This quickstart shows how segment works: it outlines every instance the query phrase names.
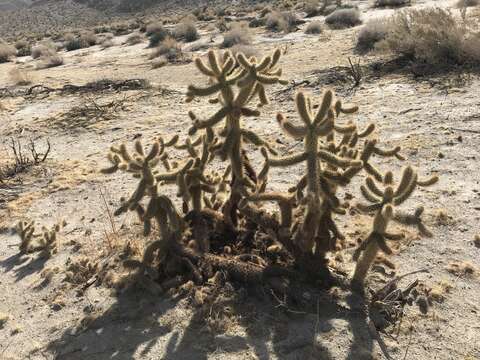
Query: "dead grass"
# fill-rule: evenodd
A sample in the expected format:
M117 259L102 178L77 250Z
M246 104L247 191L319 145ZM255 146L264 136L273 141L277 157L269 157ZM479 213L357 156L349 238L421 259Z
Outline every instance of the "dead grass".
M143 42L144 38L141 34L137 33L134 33L127 38L126 43L126 44L131 46L134 45L138 44Z
M55 52L56 53L49 54L40 58L41 62L37 65L37 69L43 69L55 67L60 66L64 64L64 60L63 57Z
M297 26L298 18L294 12L287 12L271 11L266 17L265 24L266 28L272 31L277 32L283 32L287 33L295 31Z
M56 53L56 50L53 43L42 43L32 48L31 55L34 60L43 56L48 56L52 55Z
M348 9L342 9L336 10L332 13L326 17L325 22L330 28L335 29L342 29L356 26L361 24L363 22L360 18L360 12L356 9L350 8Z
M199 37L198 31L195 24L194 20L190 18L187 18L176 26L173 33L175 39L180 40L187 42L192 42L198 39Z
M383 19L372 19L363 26L358 34L357 38L356 51L360 53L366 53L374 49L376 44L385 39L387 34L388 28L387 22Z
M0 43L0 63L4 63L9 61L10 59L16 55L16 50L14 46L4 43Z
M168 37L158 45L154 50L150 57L152 59L162 56L169 62L175 62L180 60L183 56L181 45L173 38Z
M420 63L442 67L449 65L473 64L480 62L480 33L474 31L468 23L459 23L449 10L437 8L430 8L426 9L411 9L398 13L390 20L388 33L384 43L390 50L398 55L406 57Z
M230 48L235 45L247 45L251 44L252 40L252 35L251 37L250 31L246 23L233 23L231 26L229 31L224 34L224 38L221 46L224 48Z
M29 73L24 69L18 68L20 67L14 67L9 73L9 77L12 82L16 85L19 86L23 86L31 84L31 78Z

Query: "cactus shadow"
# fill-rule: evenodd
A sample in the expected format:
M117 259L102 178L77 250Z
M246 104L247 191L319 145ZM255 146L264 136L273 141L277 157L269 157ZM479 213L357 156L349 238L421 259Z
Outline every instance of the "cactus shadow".
M372 349L372 341L369 337L366 313L355 311L363 305L357 297L342 297L342 301L326 292L317 291L310 300L311 306L298 313L292 309L281 307L267 293L262 297L249 293L233 300L219 298L210 311L204 307L188 308L193 312L184 326L185 302L183 298L157 297L136 290L117 296L116 302L84 328L72 327L64 331L60 337L50 342L46 348L57 360L104 359L114 358L124 360L142 359L183 360L206 360L212 357L231 356L241 358L254 356L260 360L281 359L291 360L301 358L327 360L337 359L337 349L341 341L349 360L358 359L358 349ZM348 328L353 334L346 343L337 336ZM213 318L227 321L220 328L207 322ZM224 319L215 312L227 310L228 316ZM351 306L345 307L345 302Z
M17 253L3 260L0 260L0 268L2 268L4 272L9 272L17 266L23 264L27 261L28 261L28 257L22 256L22 254L18 253Z

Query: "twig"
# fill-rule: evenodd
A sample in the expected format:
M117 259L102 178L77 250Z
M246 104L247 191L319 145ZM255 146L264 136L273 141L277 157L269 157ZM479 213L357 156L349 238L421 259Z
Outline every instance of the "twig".
M372 320L370 319L369 318L368 327L371 334L371 335L378 343L382 352L387 359L388 360L393 360L391 356L389 355L387 347L377 330Z
M465 129L455 128L450 127L449 129L452 130L467 132L471 133L480 134L480 130Z

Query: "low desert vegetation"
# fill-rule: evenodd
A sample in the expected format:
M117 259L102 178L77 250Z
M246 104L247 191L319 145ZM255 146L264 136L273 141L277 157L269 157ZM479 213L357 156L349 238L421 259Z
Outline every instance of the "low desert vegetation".
M96 45L98 41L97 35L94 32L88 31L84 32L78 36L70 33L64 36L64 46L67 51L72 51L85 48Z
M100 40L99 39L99 43L102 49L105 49L114 46L114 35L111 33L104 33L106 34L102 34L102 36Z
M480 5L480 0L460 0L456 3L456 7L459 8L475 7Z
M157 22L147 25L146 30L146 34L149 39L149 47L153 48L157 46L168 37L170 36L170 35L167 29L161 24Z
M134 33L129 36L126 41L126 44L130 45L134 45L142 43L144 41L144 37L142 35L138 33Z
M4 63L10 61L12 57L16 56L17 51L14 46L11 45L3 42L0 42L0 63Z
M391 18L388 25L388 32L384 43L390 51L420 63L442 67L446 65L477 64L480 60L480 33L473 28L476 25L458 21L449 10L438 8L427 8L425 9L411 9L402 11Z
M162 57L169 62L177 62L183 58L183 54L181 45L172 37L168 37L160 43L153 51L150 57L152 59L159 58L157 57ZM161 62L158 59L157 62Z
M375 0L374 5L374 7L378 7L381 8L386 7L397 8L411 5L411 0Z
M57 52L56 48L54 43L50 41L44 41L39 44L33 47L31 53L32 58L35 59L46 56L53 55Z
M357 9L351 8L341 9L336 10L332 13L326 17L325 22L330 28L335 29L341 29L358 26L363 22L360 17L360 13Z
M319 21L313 21L309 23L305 29L305 33L308 34L318 34L322 33L323 29L322 23Z
M363 54L368 52L374 49L376 44L380 43L382 41L386 38L388 30L389 22L383 19L372 19L367 22L361 29L358 34L356 48L356 52Z
M294 12L290 11L281 12L277 11L272 11L266 15L265 24L267 29L276 32L282 32L287 33L295 31L297 29L297 25L299 21L297 16Z
M225 33L224 34L222 45L223 48L230 48L236 45L247 45L251 44L252 40L252 36L249 28L246 23L234 23L230 25L230 30Z
M199 38L199 34L194 21L192 18L188 17L188 18L183 20L181 23L177 24L173 32L175 39L180 40L186 42L193 42Z
M20 57L27 56L31 55L31 47L30 43L26 40L20 40L15 43L15 47L17 50L17 57Z
M20 67L16 67L11 70L10 69L9 76L10 80L16 85L19 86L23 86L28 85L32 82L31 79L30 75L27 71L27 70L19 68Z

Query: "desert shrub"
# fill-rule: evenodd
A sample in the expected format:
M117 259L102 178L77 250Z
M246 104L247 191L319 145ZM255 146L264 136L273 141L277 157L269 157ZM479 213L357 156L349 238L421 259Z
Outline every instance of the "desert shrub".
M15 43L15 47L17 50L17 57L20 57L27 56L31 55L31 47L30 43L26 40L20 40Z
M98 40L96 34L95 36L94 32L88 31L81 34L80 39L81 43L86 47L92 46L96 45Z
M16 51L15 47L9 44L0 42L0 63L4 63L9 61L11 57L13 57L15 56L17 51Z
M126 43L129 45L135 45L143 42L144 38L143 37L141 34L136 33L131 35L127 38Z
M181 46L173 37L168 37L160 43L153 51L150 58L153 59L162 56L169 62L175 62L179 60L183 55Z
M358 34L357 39L356 50L360 53L365 53L374 49L375 45L386 38L387 33L388 29L388 22L382 19L372 19L363 26Z
M256 18L252 19L249 23L249 27L254 28L261 27L266 25L266 18L262 17L263 18Z
M94 29L94 33L97 34L107 33L111 31L110 27L106 26L99 26Z
M411 0L375 0L374 5L374 7L401 7L406 6L411 4Z
M286 33L294 31L298 22L298 18L294 12L283 12L273 11L266 16L265 24L266 28L272 31L278 32L282 31Z
M112 33L104 33L100 40L100 45L102 49L105 49L114 46L114 40L113 42L114 36Z
M66 34L64 37L64 46L67 52L68 51L72 51L80 49L85 47L85 44L81 41L79 37L78 37L73 34Z
M320 21L313 21L309 23L306 28L305 31L306 34L320 34L322 31L322 25Z
M60 66L64 64L64 60L62 56L56 53L53 53L48 55L40 57L40 62L37 66L38 69L43 69L55 67Z
M223 42L221 46L224 48L229 48L235 45L240 44L247 45L252 42L252 37L249 30L248 26L244 23L233 23L231 26L229 31L224 34Z
M158 23L148 24L146 34L149 38L149 47L155 47L169 36L169 33L162 25Z
M191 42L196 40L200 37L199 36L196 26L194 22L191 18L188 18L176 25L176 26L173 33L175 38L178 40L182 40L186 42Z
M18 68L20 67L16 67L11 70L10 69L9 76L10 80L16 85L21 86L27 85L31 83L31 79L29 73L24 69Z
M362 23L360 16L360 12L356 9L342 9L336 10L332 13L326 17L325 22L330 28L335 29L340 29L352 27L356 26Z
M388 49L397 54L419 62L434 65L475 63L480 61L478 46L480 42L480 34L471 29L468 24L457 22L449 10L437 8L427 8L425 9L411 9L398 13L391 18L388 25L389 29L384 44Z
M164 31L164 28L161 22L155 21L156 22L151 22L147 24L145 28L145 32L147 36L150 36L155 33Z
M31 53L32 58L35 59L39 58L39 57L53 53L55 53L55 48L49 46L45 44L40 44L38 45L33 47Z
M319 0L309 0L305 1L303 10L306 12L306 17L313 17L319 15L320 11L319 8Z
M480 0L458 0L457 4L456 2L456 7L459 8L474 7L479 5L480 4Z

